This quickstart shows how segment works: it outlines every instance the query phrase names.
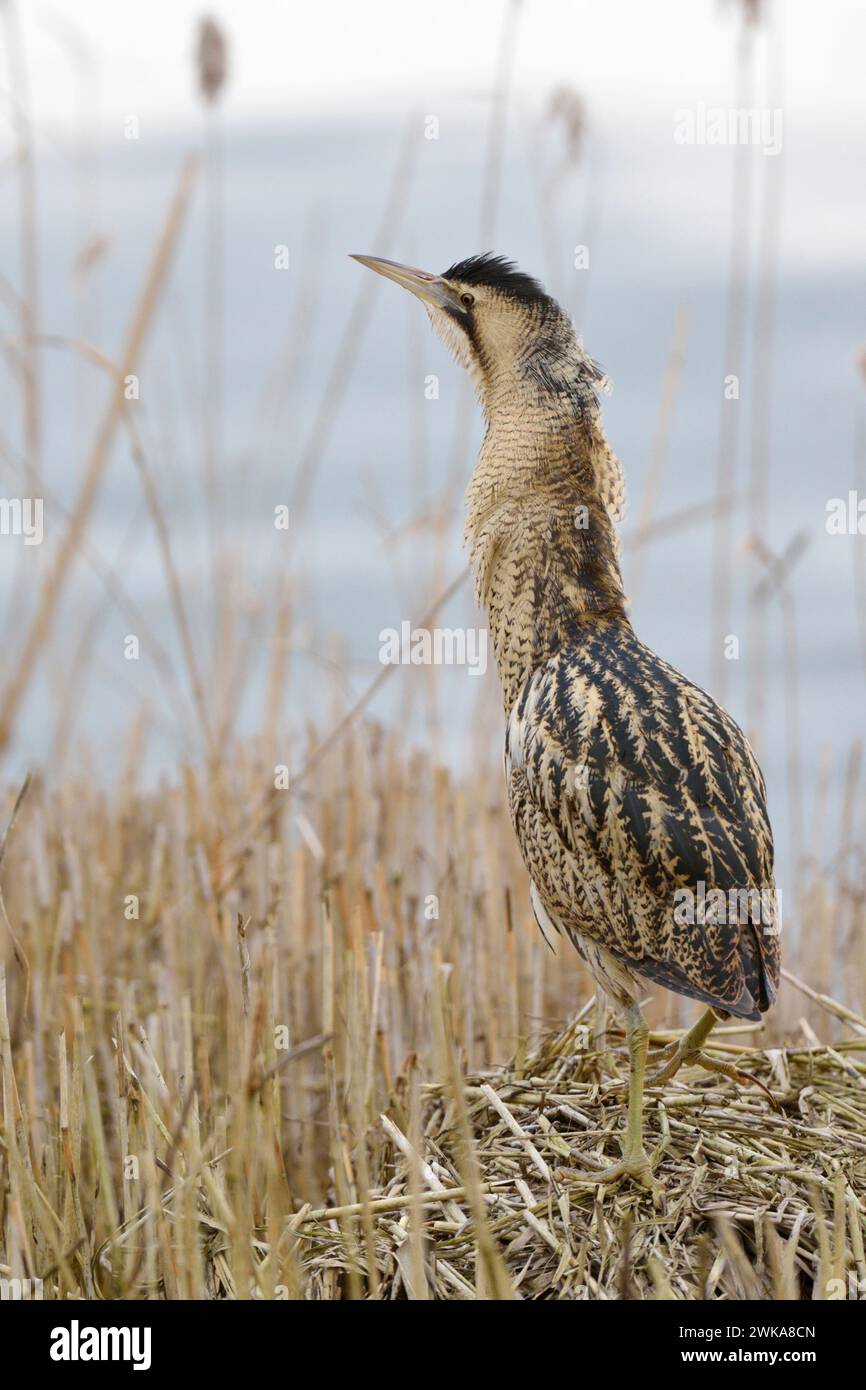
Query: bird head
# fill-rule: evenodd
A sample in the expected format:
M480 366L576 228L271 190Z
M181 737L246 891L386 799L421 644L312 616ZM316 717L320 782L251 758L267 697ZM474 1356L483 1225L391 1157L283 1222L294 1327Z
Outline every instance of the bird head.
M526 404L536 401L562 416L571 417L595 406L597 389L604 375L582 349L570 318L536 280L501 256L486 254L459 261L438 275L388 260L359 254L352 258L410 291L423 302L436 332L472 377L488 415L495 409L497 401L514 403L515 392Z

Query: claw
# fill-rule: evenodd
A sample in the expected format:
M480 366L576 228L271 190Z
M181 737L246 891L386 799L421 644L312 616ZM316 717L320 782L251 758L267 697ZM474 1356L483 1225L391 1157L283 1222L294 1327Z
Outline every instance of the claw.
M594 1171L567 1172L571 1181L597 1185L609 1185L623 1178L629 1178L637 1184L649 1190L653 1196L654 1203L657 1207L663 1194L663 1187L653 1176L650 1159L642 1149L638 1154L623 1157L619 1162L608 1167Z
M675 1049L671 1058L662 1068L646 1081L646 1088L654 1088L667 1083L674 1077L683 1065L690 1064L696 1065L707 1071L726 1076L740 1086L756 1085L762 1090L775 1109L781 1111L781 1107L766 1085L759 1078L739 1070L733 1063L718 1060L709 1056L699 1049L682 1049L680 1044L674 1044Z
M648 1078L645 1084L647 1088L654 1088L665 1084L673 1078L684 1064L697 1058L701 1054L682 1049L679 1044L675 1044L673 1053L670 1058L655 1074Z

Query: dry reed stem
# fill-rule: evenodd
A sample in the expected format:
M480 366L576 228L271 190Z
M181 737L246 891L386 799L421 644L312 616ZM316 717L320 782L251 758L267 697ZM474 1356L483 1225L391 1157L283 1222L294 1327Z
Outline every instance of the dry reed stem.
M29 684L39 653L48 639L67 575L86 529L110 455L115 433L125 409L122 381L135 372L170 265L174 249L183 224L196 166L191 159L184 168L129 326L120 359L120 381L113 388L94 441L71 513L70 521L60 541L54 563L41 587L35 612L21 651L0 697L0 752L7 745L18 708Z

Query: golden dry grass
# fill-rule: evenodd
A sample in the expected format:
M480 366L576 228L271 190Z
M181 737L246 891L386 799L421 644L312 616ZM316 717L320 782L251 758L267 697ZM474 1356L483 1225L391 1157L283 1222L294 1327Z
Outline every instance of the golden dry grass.
M318 765L313 789L275 790L273 768L262 750L238 748L223 772L208 782L191 769L153 795L139 793L129 772L110 793L70 780L51 794L37 780L25 794L3 855L6 981L0 1017L4 1102L0 1138L0 1274L43 1278L47 1297L760 1297L820 1296L830 1277L865 1277L866 1023L855 1014L786 986L785 1007L762 1034L749 1027L722 1029L714 1044L767 1084L782 1108L776 1112L760 1089L691 1071L648 1099L648 1127L667 1194L665 1210L626 1184L603 1190L575 1181L575 1172L616 1156L624 1059L621 1035L596 1006L571 948L550 953L534 926L496 771L463 786L423 755L405 756L397 737L365 725ZM664 995L652 1016L657 1027L689 1014L689 1006ZM794 1046L779 1047L786 1014Z

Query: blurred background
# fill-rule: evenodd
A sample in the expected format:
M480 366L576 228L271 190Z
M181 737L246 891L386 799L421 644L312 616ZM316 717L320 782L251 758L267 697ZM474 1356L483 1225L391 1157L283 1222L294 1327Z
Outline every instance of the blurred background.
M380 678L365 711L461 775L499 766L501 733L495 670L476 681L463 669L380 666L380 631L428 616L428 625L479 625L467 583L434 607L462 571L462 495L481 436L480 412L416 303L347 259L356 250L439 269L475 251L499 250L539 277L573 312L586 346L612 377L605 426L628 479L623 565L638 633L669 660L724 701L755 740L768 781L785 891L810 866L862 883L860 745L866 660L866 536L827 532L828 502L866 494L864 447L865 10L858 4L615 0L485 0L478 4L238 5L155 0L143 10L106 1L2 4L2 8L0 495L44 498L44 543L0 536L3 638L0 737L7 780L37 767L50 785L71 769L106 784L134 767L144 786L244 739L264 737L273 760L295 768L301 740L316 742ZM779 112L774 145L681 143L683 110L699 124L713 108ZM112 419L112 372L125 378L126 406ZM124 369L124 345L140 333L142 347Z

